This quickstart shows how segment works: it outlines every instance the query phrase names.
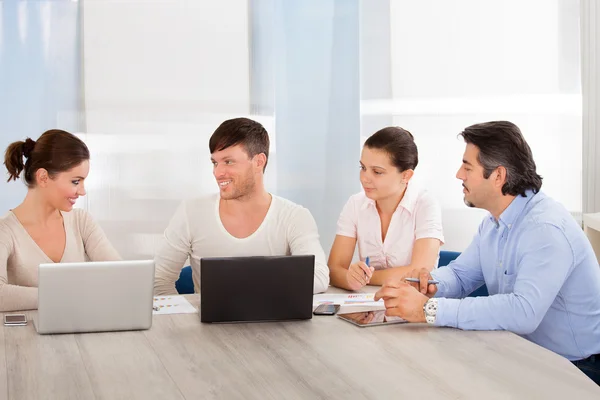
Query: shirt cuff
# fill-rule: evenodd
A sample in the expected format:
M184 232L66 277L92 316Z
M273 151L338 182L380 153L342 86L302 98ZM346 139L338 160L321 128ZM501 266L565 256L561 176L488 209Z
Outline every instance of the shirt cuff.
M445 297L448 290L448 286L445 282L447 274L444 272L452 272L448 269L443 269L437 268L430 272L433 279L438 281L436 294L433 296L436 298L440 297Z
M449 327L458 328L458 313L461 299L438 298L438 304L436 318L434 325L437 326L445 326Z
M439 246L444 245L445 241L443 234L440 232L426 232L422 233L419 233L415 235L415 240L424 239L437 239L441 242Z
M336 235L353 238L355 239L357 238L356 233L357 232L346 231L342 230L338 230L337 232L336 230Z

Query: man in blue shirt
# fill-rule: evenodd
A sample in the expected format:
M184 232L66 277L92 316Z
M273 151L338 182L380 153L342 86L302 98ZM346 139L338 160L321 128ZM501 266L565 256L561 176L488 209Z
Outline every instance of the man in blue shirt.
M483 220L471 244L455 261L430 273L426 269L411 272L408 276L419 279L419 283L410 284L402 279L388 281L375 296L384 299L388 315L399 316L412 322L422 322L468 330L509 330L569 359L598 384L600 384L600 268L590 243L581 228L563 206L541 192L542 178L537 173L532 154L518 127L508 121L497 121L469 126L460 135L467 142L462 164L456 176L463 182L464 201L468 206L486 209L491 214ZM486 297L465 297L485 283L490 295ZM437 285L428 283L429 278L439 281Z

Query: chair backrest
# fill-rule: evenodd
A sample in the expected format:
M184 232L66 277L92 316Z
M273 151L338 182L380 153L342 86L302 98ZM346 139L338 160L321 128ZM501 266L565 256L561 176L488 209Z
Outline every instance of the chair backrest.
M461 253L453 251L445 251L440 251L438 267L446 266L452 261L456 259ZM485 284L467 296L469 297L473 297L488 296L489 294Z
M461 253L459 252L451 251L447 251L441 250L443 251L440 251L438 267L444 266L448 265L451 261L455 260Z
M179 294L194 294L194 285L192 277L192 270L191 266L187 266L181 269L179 279L175 282L176 289Z

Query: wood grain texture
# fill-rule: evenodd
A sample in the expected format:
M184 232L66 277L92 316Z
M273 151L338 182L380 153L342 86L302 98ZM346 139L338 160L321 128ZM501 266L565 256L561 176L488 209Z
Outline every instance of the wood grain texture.
M26 312L29 321L27 326L3 327L6 358L8 399L93 399L94 395L74 335L70 334L60 335L38 335L31 320L36 312Z
M40 336L32 327L1 327L0 344L4 351L6 369L3 376L0 351L0 399L4 383L10 399L68 398L129 399L377 399L381 398L474 399L547 399L551 398L600 399L600 388L564 358L509 332L481 332L431 327L424 324L408 324L366 328L360 328L331 316L317 316L307 321L242 324L201 324L198 314L155 315L152 329L145 331ZM199 302L198 295L187 297L197 307Z
M343 398L350 393L352 398L425 397L461 399L476 398L554 398L576 395L580 398L600 398L600 388L564 358L510 332L462 331L457 329L432 327L425 324L407 324L364 328L360 328L330 316L315 316L312 321L296 322L222 325L199 324L198 315L186 315L187 332L198 326L200 337L196 336L197 346L216 337L222 344L212 343L221 349L222 356L254 360L252 367L256 369L263 363L276 366L281 392L271 396L271 392L262 390L252 394L250 398L275 398L280 394L303 393L285 382L306 382L307 386L313 388L312 397L325 398ZM160 341L162 346L156 346L160 357L170 359L164 366L177 369L173 374L178 382L185 381L186 368L181 362L175 365L174 354L179 354L181 360L192 360L195 365L201 357L197 349L171 348L173 341L162 337L165 327L148 332L152 341ZM187 297L193 305L199 307L199 295ZM221 387L229 387L231 383L226 376L221 378ZM361 292L374 292L377 287L364 287ZM339 289L331 288L327 293L342 293ZM193 395L206 394L197 387ZM174 323L165 321L170 326Z
M184 399L180 391L173 381L141 331L133 331L131 332L117 332L78 334L76 338L92 387L97 399L108 399L112 400L121 399L127 400L134 399Z

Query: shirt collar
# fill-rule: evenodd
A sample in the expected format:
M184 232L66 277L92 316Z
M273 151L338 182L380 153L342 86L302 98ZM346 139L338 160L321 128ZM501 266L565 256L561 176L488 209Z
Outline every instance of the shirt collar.
M417 202L419 191L415 184L409 183L406 188L404 195L398 206L405 209L412 214ZM363 210L371 207L376 208L376 202L371 199L367 198L362 208Z
M527 190L524 197L520 194L516 196L506 209L501 214L498 222L501 223L510 229L523 210L527 204L535 195L532 190ZM495 224L496 222L493 216L490 216L491 219Z
M415 208L419 192L417 186L416 188L414 184L408 183L403 198L399 205L405 209L412 214Z

